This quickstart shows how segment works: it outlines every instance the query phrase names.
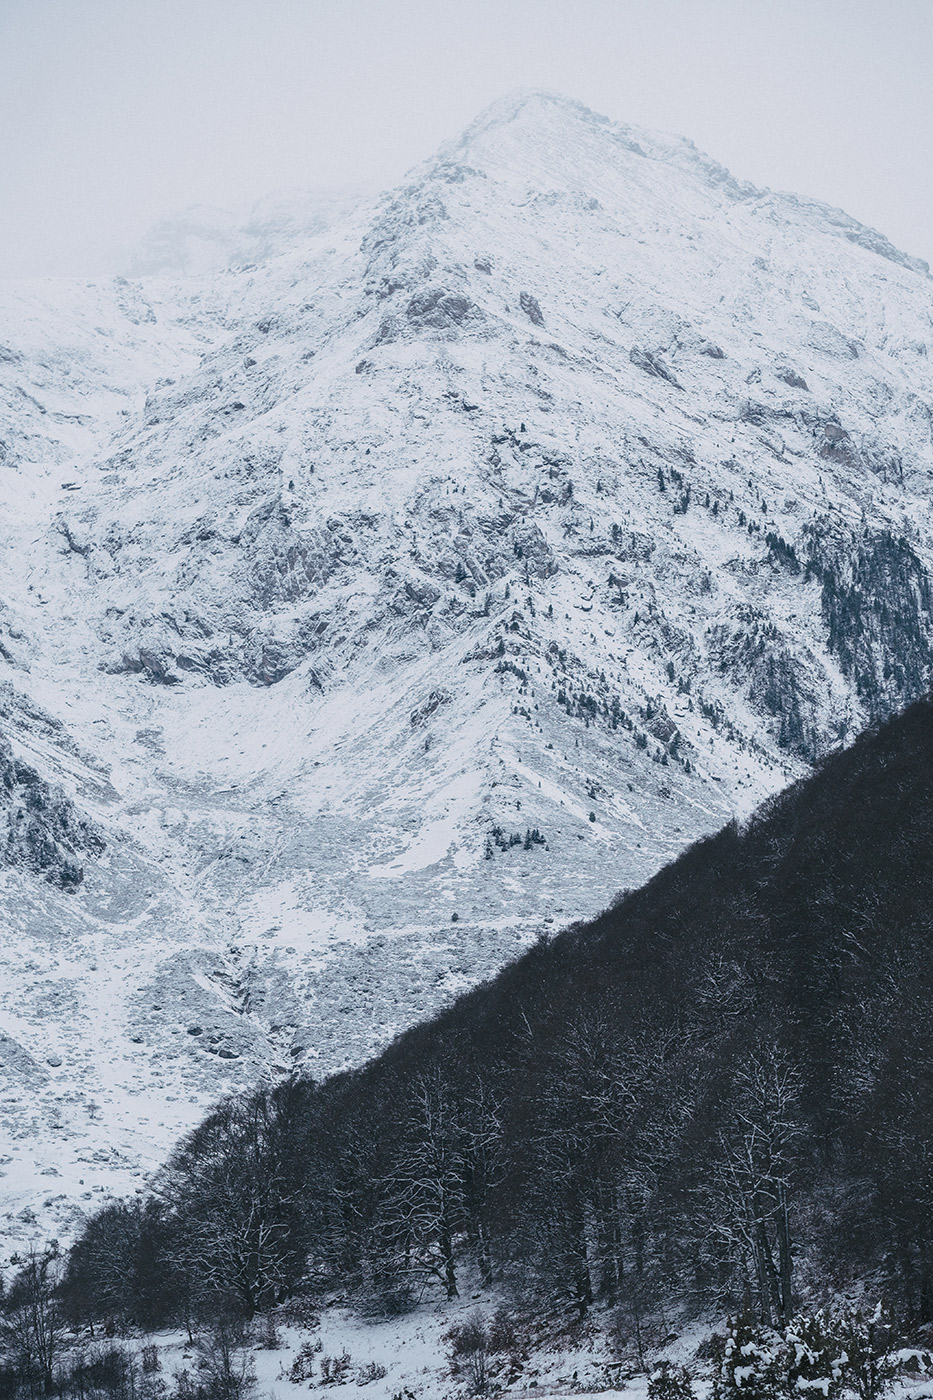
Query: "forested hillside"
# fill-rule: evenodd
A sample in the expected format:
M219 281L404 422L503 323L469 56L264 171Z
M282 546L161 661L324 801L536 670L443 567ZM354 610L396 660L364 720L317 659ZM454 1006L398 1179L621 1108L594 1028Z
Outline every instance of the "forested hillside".
M74 1317L156 1326L229 1309L253 1315L295 1294L340 1293L369 1315L403 1309L430 1289L451 1297L468 1277L580 1315L601 1299L639 1318L664 1302L692 1311L753 1306L763 1321L782 1323L801 1301L818 1300L869 1276L907 1319L933 1319L933 862L933 704L925 701L826 760L817 773L770 802L751 822L702 842L596 920L541 942L491 982L465 996L438 1018L405 1034L369 1066L318 1085L303 1076L225 1102L175 1150L148 1199L108 1208L90 1223L68 1261L65 1294Z

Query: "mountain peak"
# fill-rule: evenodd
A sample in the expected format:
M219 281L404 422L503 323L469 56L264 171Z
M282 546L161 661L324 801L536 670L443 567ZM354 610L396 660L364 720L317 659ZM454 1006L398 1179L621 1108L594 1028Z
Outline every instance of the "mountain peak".
M641 137L651 141L650 134L621 123L617 123L587 107L584 103L560 93L542 89L517 88L493 102L474 119L457 139L444 148L445 154L455 150L461 154L485 149L490 141L496 143L505 138L532 145L537 140L544 140L553 150L555 142L561 148L597 138L613 143L636 144Z
M610 118L561 93L546 90L518 88L487 106L458 138L440 147L436 160L443 170L453 162L520 185L593 194L597 186L617 184L622 196L634 179L653 188L649 196L666 208L671 191L661 189L666 180L659 168L650 174L643 163L678 171L680 180L713 188L718 198L742 198L762 193L753 186L737 181L723 166L697 149L692 142L680 136L656 132Z
M460 140L468 140L480 132L495 127L505 126L520 118L533 120L555 114L568 121L577 120L604 125L609 124L609 119L594 112L583 103L564 94L546 89L520 87L512 90L488 105L465 130Z
M452 160L529 185L595 194L598 188L616 185L624 206L628 202L633 176L663 213L698 187L712 194L717 205L739 201L767 201L780 208L782 219L805 220L821 229L922 275L929 274L929 264L898 249L884 235L841 210L809 198L769 190L735 178L729 170L686 137L616 121L563 94L543 89L517 88L486 107L455 141L445 144L437 155L443 167ZM641 162L670 169L666 178L659 169L649 175Z

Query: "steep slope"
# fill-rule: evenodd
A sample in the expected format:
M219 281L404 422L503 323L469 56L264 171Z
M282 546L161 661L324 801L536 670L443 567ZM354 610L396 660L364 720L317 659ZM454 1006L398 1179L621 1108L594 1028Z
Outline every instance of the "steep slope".
M465 995L432 1022L411 1029L371 1063L319 1086L301 1078L224 1103L176 1147L143 1211L121 1208L94 1221L71 1261L76 1303L95 1319L113 1315L142 1326L170 1325L192 1298L208 1317L219 1296L251 1311L275 1305L283 1291L349 1298L367 1315L396 1314L427 1294L455 1296L459 1280L509 1290L540 1315L614 1304L621 1341L640 1325L666 1338L676 1309L756 1310L763 1323L786 1322L799 1306L870 1279L905 1322L929 1324L933 1273L931 1103L933 703L926 699L826 761L817 773L774 798L742 828L735 823L697 845L598 919L542 941L491 982ZM154 1295L152 1280L172 1282Z
M932 283L924 267L837 210L741 185L687 142L614 125L567 100L534 93L506 99L383 200L262 265L198 281L147 280L6 294L3 434L10 508L3 563L10 744L44 781L61 787L106 844L68 898L19 865L7 878L11 1042L38 1064L47 1061L49 986L67 984L68 1018L55 1023L54 1069L39 1096L27 1077L6 1098L9 1122L28 1107L29 1143L11 1148L8 1183L33 1200L36 1171L68 1171L70 1133L110 1140L125 1160L84 1171L84 1187L123 1183L218 1091L305 1061L324 1072L358 1060L509 958L543 927L597 912L620 887L640 884L688 843L777 789L826 749L927 688L931 664ZM151 1105L142 1131L134 1104L143 1093Z

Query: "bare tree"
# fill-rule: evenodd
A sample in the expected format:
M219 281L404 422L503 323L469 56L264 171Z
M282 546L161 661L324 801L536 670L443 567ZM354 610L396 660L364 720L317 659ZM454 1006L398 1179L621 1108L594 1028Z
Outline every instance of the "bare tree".
M258 1090L247 1096L227 1101L180 1146L158 1181L159 1194L177 1219L176 1245L183 1265L204 1293L237 1304L247 1317L280 1298L300 1272L304 1263L302 1181L291 1160L300 1144L294 1141L290 1119L267 1091Z
M442 1282L449 1299L458 1296L454 1247L455 1237L463 1222L463 1153L461 1123L450 1087L439 1068L417 1076L402 1111L402 1128L392 1171L392 1218L410 1256L410 1268L423 1276L434 1276Z
M491 1204L505 1177L506 1167L502 1104L482 1076L477 1075L464 1094L462 1106L462 1135L461 1157L463 1205L467 1229L473 1245L482 1282L488 1287L493 1281L492 1246L490 1216Z
M3 1301L0 1317L0 1343L7 1358L19 1373L30 1396L36 1397L52 1394L55 1382L55 1367L63 1347L65 1327L56 1294L62 1271L62 1259L55 1244L42 1251L32 1247L22 1260Z
M726 1127L721 1133L712 1175L704 1187L711 1212L711 1228L728 1249L750 1263L761 1322L769 1326L789 1318L793 1310L793 1268L789 1216L789 1202L794 1143L801 1130L795 1112L800 1093L799 1075L775 1046L758 1049L734 1078L731 1109Z

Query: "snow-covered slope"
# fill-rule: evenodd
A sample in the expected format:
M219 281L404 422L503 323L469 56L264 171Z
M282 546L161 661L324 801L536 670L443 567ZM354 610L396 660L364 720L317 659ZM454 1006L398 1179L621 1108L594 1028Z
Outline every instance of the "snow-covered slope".
M0 809L11 830L2 885L5 1226L54 1234L109 1189L125 1190L220 1091L301 1064L323 1072L356 1061L559 923L592 913L697 838L776 791L825 749L927 687L933 660L931 486L933 479L933 283L923 265L835 209L739 184L688 142L614 125L564 98L522 93L498 104L392 193L255 267L194 278L10 287L0 297L2 553Z

